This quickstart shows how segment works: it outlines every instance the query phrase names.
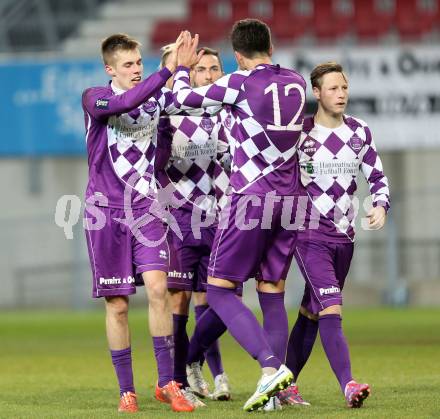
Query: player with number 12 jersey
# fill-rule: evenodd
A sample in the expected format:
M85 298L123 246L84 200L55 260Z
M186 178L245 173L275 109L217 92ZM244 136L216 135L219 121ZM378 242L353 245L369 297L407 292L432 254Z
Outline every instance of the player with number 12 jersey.
M255 392L244 405L243 410L252 411L264 405L271 396L288 385L293 377L284 363L287 341L287 316L284 305L284 285L296 242L296 232L283 227L283 196L292 196L298 192L299 170L296 149L303 123L306 82L296 71L271 64L272 46L269 28L263 22L253 19L246 19L235 23L231 33L232 45L240 70L221 78L209 86L191 89L188 66L193 64L198 38L191 39L188 33L183 34L183 46L179 49L178 62L182 65L177 68L173 86L174 104L184 110L219 105L229 105L233 121L230 144L232 159L230 183L232 188L228 206L222 210L209 262L207 296L214 317L208 309L204 317L210 316L209 330L212 339L223 332L222 323L243 348L260 364L262 375ZM264 320L264 332L253 314L235 295L235 289L249 278L255 278ZM203 315L198 324L199 332L202 328Z
M194 89L190 89L188 69L178 66L174 84L176 106L184 110L226 104L230 105L230 111L234 122L230 132L232 139L231 144L232 163L230 181L232 187L230 221L232 231L229 227L224 231L219 229L211 258L209 274L216 277L229 278L242 282L257 274L263 277L266 272L272 280L285 278L290 265L293 233L282 229L277 221L281 216L282 202L276 202L271 225L273 229L279 227L279 235L289 237L287 241L282 239L277 246L265 249L252 239L257 248L250 255L248 250L249 236L257 234L254 230L233 233L234 215L236 204L242 195L255 195L269 200L268 193L275 191L277 195L286 196L298 194L299 170L297 152L297 145L301 133L304 110L306 84L302 76L293 70L270 64L261 64L252 70L244 71L240 70L221 78L211 85ZM257 213L254 218L262 219L263 206L247 208ZM227 235L241 233L240 238L228 240ZM228 241L228 248L221 252L221 242ZM274 252L270 270L267 262ZM264 234L270 234L272 230L266 230Z

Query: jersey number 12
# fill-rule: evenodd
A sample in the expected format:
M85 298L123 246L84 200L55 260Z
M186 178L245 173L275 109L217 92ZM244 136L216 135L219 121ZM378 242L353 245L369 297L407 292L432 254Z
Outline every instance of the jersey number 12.
M274 120L274 125L269 124L267 127L268 130L283 131L298 131L302 130L302 124L298 124L296 123L303 109L305 101L305 92L302 86L297 83L292 83L284 86L284 95L287 96L292 89L296 89L299 93L301 98L301 103L296 113L292 119L287 126L281 125L281 111L279 99L278 87L277 83L274 82L267 87L264 91L264 95L265 94L272 92L273 98Z

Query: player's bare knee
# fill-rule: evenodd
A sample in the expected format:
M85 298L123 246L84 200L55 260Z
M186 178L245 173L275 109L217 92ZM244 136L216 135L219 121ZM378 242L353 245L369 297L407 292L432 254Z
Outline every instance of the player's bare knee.
M157 296L164 299L167 294L168 290L167 283L167 273L159 270L153 270L155 271L144 272L142 275L148 296L150 298L154 298Z
M162 286L163 285L159 283L157 284L150 284L147 289L147 292L149 304L153 306L158 305L169 304L169 297L167 288Z
M319 312L319 316L336 314L342 316L342 306L340 305L333 305L328 307L327 307L323 310Z
M193 295L194 301L194 305L196 306L203 305L208 305L206 292L194 292Z
M189 308L191 297L191 292L189 291L173 289L169 289L172 310L173 314L184 315L189 315Z
M106 297L106 309L107 313L113 317L122 318L128 316L129 304L128 297L120 296L113 297Z
M299 312L310 320L314 321L318 321L319 319L319 315L311 312L306 308L302 306L300 306Z
M284 292L285 288L285 280L280 280L276 282L270 281L259 280L256 285L257 289L259 292L270 293L277 293Z
M223 288L231 289L235 289L237 286L238 285L234 282L226 279L217 278L209 276L208 277L208 284Z

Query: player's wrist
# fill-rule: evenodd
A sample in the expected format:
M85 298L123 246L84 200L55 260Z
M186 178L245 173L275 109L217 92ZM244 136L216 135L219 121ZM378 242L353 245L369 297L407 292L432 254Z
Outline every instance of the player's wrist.
M172 74L176 71L176 67L175 63L167 63L164 67L165 70L166 68L169 72L169 77L167 79L172 76Z
M190 71L190 67L188 65L182 64L178 64L176 69L176 73L178 71L185 71L189 73Z
M385 215L387 213L390 207L389 203L384 201L378 201L373 203L373 207L378 208L383 208L383 210L385 211Z

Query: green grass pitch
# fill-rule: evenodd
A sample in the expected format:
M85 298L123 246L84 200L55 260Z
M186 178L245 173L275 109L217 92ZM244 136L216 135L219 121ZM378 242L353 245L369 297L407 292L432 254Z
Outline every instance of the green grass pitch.
M155 401L153 395L156 373L151 347L151 340L147 332L146 310L136 309L130 313L134 358L135 383L141 412L133 417L152 418L186 417L231 418L271 415L283 418L429 418L440 417L440 309L346 309L344 315L344 327L350 345L353 374L359 380L368 382L372 388L372 394L362 409L352 410L346 408L335 378L318 341L307 366L300 376L299 385L304 398L311 402L312 407L293 407L270 413L246 413L241 410L245 401L254 390L259 373L258 365L228 336L223 337L221 345L225 369L230 378L233 394L233 402L208 402L208 407L189 414L172 413L168 406ZM0 418L104 418L121 417L116 411L118 399L117 386L105 340L103 310L77 313L51 312L0 312ZM292 311L290 319L291 326L296 316ZM205 367L205 377L210 376Z

